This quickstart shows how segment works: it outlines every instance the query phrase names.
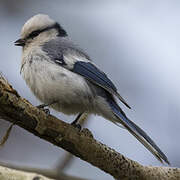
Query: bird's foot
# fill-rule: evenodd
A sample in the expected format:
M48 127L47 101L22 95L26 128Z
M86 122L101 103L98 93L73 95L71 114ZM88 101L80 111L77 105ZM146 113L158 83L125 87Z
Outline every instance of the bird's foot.
M50 115L50 110L48 108L44 108L48 106L47 104L42 104L35 107L37 107L37 108L43 111L48 115Z
M80 131L81 131L81 125L73 122L72 121L71 125Z
M46 109L41 109L47 114L45 115L50 115L50 111L47 107Z
M41 104L37 106L36 107L40 109L42 109L52 104L52 103L48 104Z
M81 117L83 114L84 113L79 113L75 120L71 123L72 126L76 128L80 131L81 130L81 126L78 122Z

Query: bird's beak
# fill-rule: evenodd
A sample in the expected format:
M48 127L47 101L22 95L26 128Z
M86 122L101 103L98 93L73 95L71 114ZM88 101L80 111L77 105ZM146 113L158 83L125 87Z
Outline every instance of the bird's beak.
M23 39L19 39L13 43L17 46L24 46L25 44L25 40Z

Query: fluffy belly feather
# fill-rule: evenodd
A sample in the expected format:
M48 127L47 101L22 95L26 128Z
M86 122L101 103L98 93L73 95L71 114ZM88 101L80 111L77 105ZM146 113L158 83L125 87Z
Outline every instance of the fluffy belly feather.
M22 70L22 74L27 84L38 99L44 103L51 103L56 101L57 103L51 106L54 110L60 111L66 114L76 114L80 112L88 111L92 111L93 107L93 101L94 97L86 81L80 76L58 65L52 63L45 60L37 60L30 63L26 62L24 65Z

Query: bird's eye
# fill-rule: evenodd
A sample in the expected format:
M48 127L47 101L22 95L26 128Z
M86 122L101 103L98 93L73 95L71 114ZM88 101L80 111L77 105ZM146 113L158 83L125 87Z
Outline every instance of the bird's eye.
M32 39L40 34L40 31L32 31L34 32L30 33L29 38L33 38Z

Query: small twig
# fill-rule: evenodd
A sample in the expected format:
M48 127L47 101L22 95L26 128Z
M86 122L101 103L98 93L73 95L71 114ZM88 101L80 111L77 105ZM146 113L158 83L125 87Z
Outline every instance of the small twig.
M6 131L5 135L3 136L0 142L0 145L1 147L4 146L8 139L11 132L12 128L14 125L14 123L12 123Z

